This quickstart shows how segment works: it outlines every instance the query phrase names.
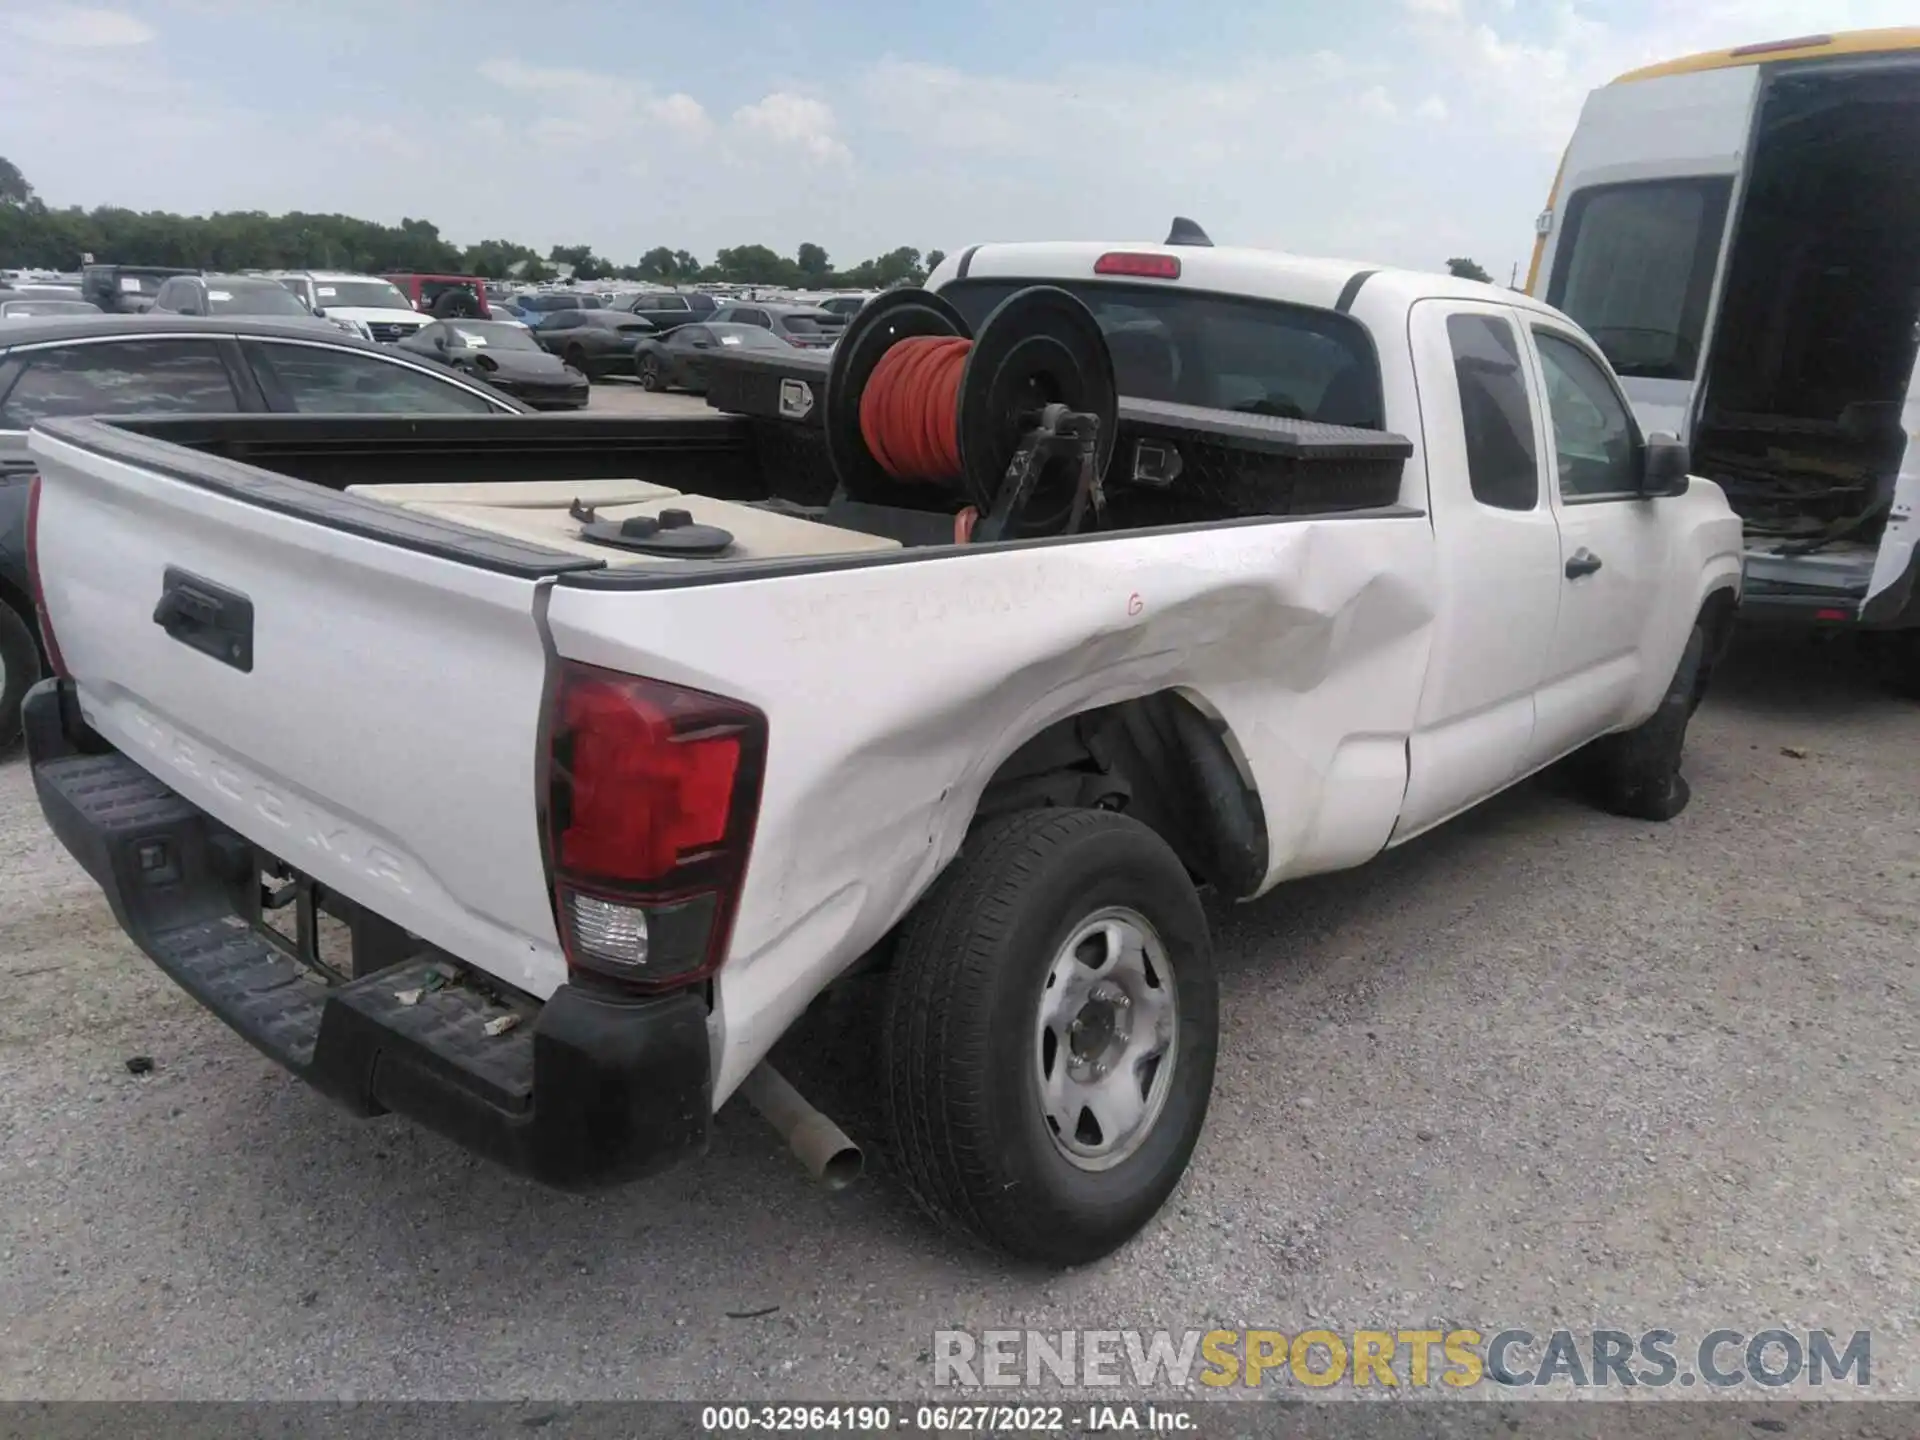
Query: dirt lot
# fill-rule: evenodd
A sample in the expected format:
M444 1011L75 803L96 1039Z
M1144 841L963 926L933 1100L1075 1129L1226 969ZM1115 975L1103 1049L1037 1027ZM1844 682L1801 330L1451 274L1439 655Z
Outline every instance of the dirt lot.
M1828 651L1750 643L1698 719L1691 755L1694 806L1665 828L1601 817L1539 782L1358 873L1301 884L1216 917L1226 1028L1216 1101L1192 1173L1160 1222L1111 1262L1063 1278L1016 1274L933 1233L885 1171L838 1197L815 1191L755 1116L728 1109L707 1161L608 1197L570 1198L531 1189L398 1120L356 1123L288 1078L173 989L125 943L95 891L45 832L17 757L0 774L0 1220L0 1394L8 1397L907 1396L930 1385L931 1332L946 1327L1171 1327L1666 1326L1696 1339L1714 1326L1872 1328L1875 1388L1911 1394L1920 1209L1913 1008L1920 982L1920 709L1877 697ZM874 1138L865 996L856 994L813 1024L804 1081L858 1136Z

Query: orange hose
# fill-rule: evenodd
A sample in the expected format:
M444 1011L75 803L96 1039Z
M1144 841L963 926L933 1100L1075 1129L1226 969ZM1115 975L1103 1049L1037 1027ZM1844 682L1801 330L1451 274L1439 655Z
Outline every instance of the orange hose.
M958 443L958 403L962 374L972 344L967 338L917 336L900 339L887 350L873 369L860 400L861 434L872 457L893 479L905 482L943 483L957 481L963 473Z

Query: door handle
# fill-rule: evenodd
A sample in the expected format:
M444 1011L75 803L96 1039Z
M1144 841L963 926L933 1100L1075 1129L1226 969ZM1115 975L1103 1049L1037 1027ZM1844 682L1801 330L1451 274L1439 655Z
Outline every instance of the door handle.
M1570 580L1577 579L1591 574L1602 568L1602 560L1582 546L1565 563L1565 575Z

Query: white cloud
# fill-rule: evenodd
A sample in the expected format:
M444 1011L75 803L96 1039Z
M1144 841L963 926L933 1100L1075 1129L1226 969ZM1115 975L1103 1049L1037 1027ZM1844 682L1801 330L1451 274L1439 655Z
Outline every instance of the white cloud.
M1411 13L1419 15L1431 15L1457 19L1463 15L1462 0L1402 0L1403 8Z
M1399 112L1397 105L1384 87L1376 85L1361 92L1355 103L1362 113L1378 118L1390 120L1396 118Z
M704 107L692 96L678 92L662 95L645 83L600 72L564 67L534 67L509 58L494 58L479 64L478 74L504 90L534 99L551 108L534 122L533 132L543 143L581 145L596 141L649 138L662 126L681 139L703 139L714 127Z
M1431 122L1443 122L1449 117L1450 111L1446 101L1436 94L1427 96L1416 108L1414 112L1416 118Z
M143 46L156 39L152 28L136 17L121 11L72 5L56 5L16 16L11 23L12 31L26 40L47 46L86 49L106 49Z
M732 118L736 127L752 135L764 138L780 146L795 148L817 162L845 163L852 158L849 149L835 134L836 123L833 110L828 104L815 98L777 90L759 101L736 110Z

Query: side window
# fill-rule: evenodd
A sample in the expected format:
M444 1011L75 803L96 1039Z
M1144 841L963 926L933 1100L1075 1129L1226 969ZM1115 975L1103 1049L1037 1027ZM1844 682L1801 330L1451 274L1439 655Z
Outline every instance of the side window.
M1471 490L1477 501L1491 507L1519 511L1535 509L1540 491L1533 418L1515 330L1509 321L1481 314L1456 314L1448 318L1447 327L1460 395Z
M1639 437L1628 410L1606 373L1585 349L1563 337L1537 328L1534 334L1539 349L1554 435L1560 488L1563 498L1574 500L1601 497L1621 497L1637 494Z
M331 347L268 342L249 342L246 348L270 394L276 379L298 413L341 414L397 413L408 414L498 413L501 408L462 386L375 356Z
M0 412L0 428L26 429L38 420L60 416L148 413L234 413L243 409L217 347L212 340L144 339L75 345L30 353Z

